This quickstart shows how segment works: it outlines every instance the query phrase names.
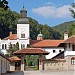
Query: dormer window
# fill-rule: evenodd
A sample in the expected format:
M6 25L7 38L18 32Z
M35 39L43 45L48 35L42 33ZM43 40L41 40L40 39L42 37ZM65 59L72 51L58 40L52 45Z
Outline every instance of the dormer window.
M21 34L21 38L25 38L25 34Z

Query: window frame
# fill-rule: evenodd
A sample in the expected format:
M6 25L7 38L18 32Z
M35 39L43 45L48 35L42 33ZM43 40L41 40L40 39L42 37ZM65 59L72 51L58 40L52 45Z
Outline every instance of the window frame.
M21 38L25 38L25 34L23 32L21 35Z

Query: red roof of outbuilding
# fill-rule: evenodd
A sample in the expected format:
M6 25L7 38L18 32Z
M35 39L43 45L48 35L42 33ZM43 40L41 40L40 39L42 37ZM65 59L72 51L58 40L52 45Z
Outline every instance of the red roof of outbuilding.
M30 55L28 54L36 55L40 54L47 55L50 53L39 48L25 48L27 49L22 49L15 52L13 53L16 54L25 54Z
M36 43L30 46L37 48L41 48L48 47L57 47L61 42L62 44L63 40L43 40L41 41Z
M11 57L8 59L11 61L20 61L21 59L19 57L15 56Z

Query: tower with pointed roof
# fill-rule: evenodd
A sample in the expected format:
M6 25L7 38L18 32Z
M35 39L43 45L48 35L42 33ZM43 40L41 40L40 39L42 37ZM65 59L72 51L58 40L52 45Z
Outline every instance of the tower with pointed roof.
M27 44L29 44L30 33L29 30L29 21L27 17L27 12L24 7L24 5L22 9L20 12L20 19L18 20L17 27L17 37L19 40L23 40L21 43L24 43L26 47ZM23 42L23 41L24 41L25 42Z

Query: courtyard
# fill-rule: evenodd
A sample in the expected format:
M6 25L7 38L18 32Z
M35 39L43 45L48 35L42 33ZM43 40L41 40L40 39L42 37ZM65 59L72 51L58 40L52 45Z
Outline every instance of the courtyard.
M11 73L9 74L10 73L6 74L2 74L5 75L75 75L75 71L52 71L49 70L45 71L30 71L18 72L19 71Z

